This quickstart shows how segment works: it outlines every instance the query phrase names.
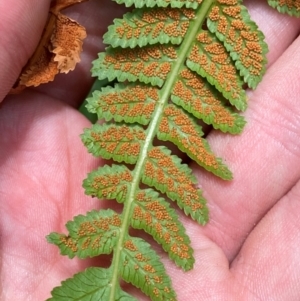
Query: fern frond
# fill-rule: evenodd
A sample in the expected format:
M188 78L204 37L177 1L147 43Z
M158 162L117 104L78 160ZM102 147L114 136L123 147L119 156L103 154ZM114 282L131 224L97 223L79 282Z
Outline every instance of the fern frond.
M131 224L134 229L144 229L147 233L151 234L156 241L160 243L174 261L180 266L186 270L191 268L194 261L189 240L185 233L182 225L178 219L176 212L167 205L169 204L152 189L142 190L137 192L134 201ZM204 199L199 200L197 194L201 197L200 192L193 187L195 180L189 168L185 165L181 165L179 159L175 156L169 157L170 153L166 148L159 148L153 150L149 156L149 160L143 178L144 183L154 187L163 192L168 191L168 196L175 201L178 200L178 206L186 208L186 214L189 214L200 223L204 224L208 217ZM128 176L129 171L124 169L116 176L112 177L109 175L103 176L103 170L107 171L107 165L106 168L100 168L98 171L90 173L88 177L84 182L84 187L86 190L86 194L110 199L115 198L121 203L125 202L124 193L128 190L130 183ZM75 254L78 254L77 236L71 236L59 235L54 233L49 236L48 241L60 246L62 254L73 258ZM186 253L179 254L178 248L185 249ZM115 188L106 183L110 182L115 181ZM92 214L93 218L97 214L93 212L87 215L88 219ZM161 182L157 183L157 179L154 175L155 171ZM67 223L67 228L71 233L70 226L74 224ZM83 217L79 216L75 221L81 221ZM67 250L65 245L67 242L70 247ZM126 180L123 179L124 175L126 175ZM94 236L96 232L92 229ZM180 185L179 179L183 182ZM173 183L174 187L169 186ZM176 249L174 243L178 246Z
M167 199L174 201L183 212L203 226L208 220L208 209L204 197L190 168L186 165L165 146L154 146L154 139L171 142L206 170L225 180L232 180L232 173L220 158L215 155L204 138L199 119L217 129L234 134L241 133L246 121L236 110L246 110L247 104L245 85L254 88L261 79L265 69L267 48L262 36L240 0L113 0L128 6L135 6L134 10L115 20L104 37L108 47L93 63L92 73L100 79L122 82L95 92L88 100L88 109L106 122L85 130L82 139L89 152L95 156L132 165L106 165L89 174L83 184L86 194L102 199L114 199L123 205L122 213L118 214L111 210L93 211L84 216L79 216L67 224L68 235L53 233L47 239L59 247L63 255L83 257L112 253L113 259L110 268L96 270L99 279L105 274L107 278L104 282L110 288L105 290L101 283L98 288L104 295L98 300L133 300L121 290L119 282L121 278L140 289L153 300L176 300L171 281L157 255L144 240L130 236L130 228L144 230L156 240L180 268L187 271L193 267L194 261L190 240L174 209L169 206ZM72 285L80 282L87 271L66 282ZM106 225L107 233L98 223ZM69 285L63 283L62 288Z

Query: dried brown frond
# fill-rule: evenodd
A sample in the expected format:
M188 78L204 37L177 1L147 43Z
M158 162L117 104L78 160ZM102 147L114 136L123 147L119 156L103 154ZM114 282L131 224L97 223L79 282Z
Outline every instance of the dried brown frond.
M64 15L59 13L56 21L55 28L51 37L51 45L52 47L51 52L55 54L54 59L60 72L67 73L75 68L76 64L80 61L80 54L82 50L83 39L86 37L86 32L84 27Z
M10 93L18 93L24 89L24 88L33 86L35 87L54 80L56 74L61 73L67 73L75 69L76 64L80 61L80 54L82 51L82 47L83 41L86 36L86 32L85 28L75 21L65 15L61 14L61 10L78 3L87 1L89 0L57 0L52 2L49 12L49 16L39 43L35 51L24 68L19 78Z

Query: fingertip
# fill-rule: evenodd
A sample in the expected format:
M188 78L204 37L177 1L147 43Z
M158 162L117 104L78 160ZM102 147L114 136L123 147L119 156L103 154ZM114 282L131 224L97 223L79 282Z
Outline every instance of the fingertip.
M1 84L0 89L0 103L12 86L18 77L23 67L33 52L38 42L48 15L50 0L43 1L37 0L11 0L9 1L1 1L0 6L0 26L1 30L0 49L1 49L0 56L0 80Z

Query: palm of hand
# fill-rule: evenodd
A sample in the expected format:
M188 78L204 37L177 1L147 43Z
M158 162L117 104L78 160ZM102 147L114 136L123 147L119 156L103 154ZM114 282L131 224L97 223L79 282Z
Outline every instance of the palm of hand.
M300 281L300 221L299 216L300 180L300 111L297 98L300 91L300 54L296 50L300 45L299 38L286 50L296 36L300 26L299 20L281 16L259 3L251 3L251 11L265 33L270 48L269 59L271 67L257 90L250 95L250 106L246 114L248 124L243 134L235 137L211 132L209 139L213 149L227 161L235 176L234 182L225 183L192 165L209 202L212 221L203 229L187 218L182 217L192 240L195 251L196 263L194 270L184 274L166 259L164 261L172 278L179 300L298 300ZM79 103L89 88L89 62L98 50L93 43L97 42L104 29L95 29L102 18L96 13L101 7L103 16L109 15L108 11L115 11L116 7L109 0L102 2L91 1L74 8L73 13L80 9L82 16L91 16L85 25L90 34L85 46L82 65L68 77L61 76L53 83L36 91L31 90L17 96L7 97L0 109L0 142L1 172L0 179L1 213L0 227L1 233L1 300L43 300L50 296L51 289L60 284L60 281L85 268L90 262L72 260L60 256L57 248L46 243L45 236L52 231L63 231L64 223L76 215L98 207L99 202L84 196L81 186L82 178L99 163L87 154L78 136L89 123L73 107ZM38 5L33 9L47 12L46 3ZM273 33L280 31L280 46ZM262 12L260 21L258 12ZM107 20L103 28L111 21Z

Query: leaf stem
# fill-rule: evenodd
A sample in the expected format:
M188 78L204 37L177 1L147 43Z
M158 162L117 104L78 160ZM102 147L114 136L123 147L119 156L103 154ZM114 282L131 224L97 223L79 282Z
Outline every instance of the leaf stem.
M113 275L111 283L112 288L110 294L109 301L115 301L116 288L119 284L119 273L121 262L121 254L124 242L127 236L129 231L132 207L140 182L149 150L152 146L152 144L157 132L157 128L162 118L164 109L167 104L181 68L184 64L187 56L206 17L211 7L215 0L204 0L197 10L196 12L195 19L191 20L189 28L177 52L179 54L176 61L173 65L169 74L161 91L161 97L157 104L147 131L147 136L143 146L134 170L133 171L133 179L131 187L128 192L128 196L124 205L122 222L123 221L120 231L118 244L114 250L112 265L113 269Z

